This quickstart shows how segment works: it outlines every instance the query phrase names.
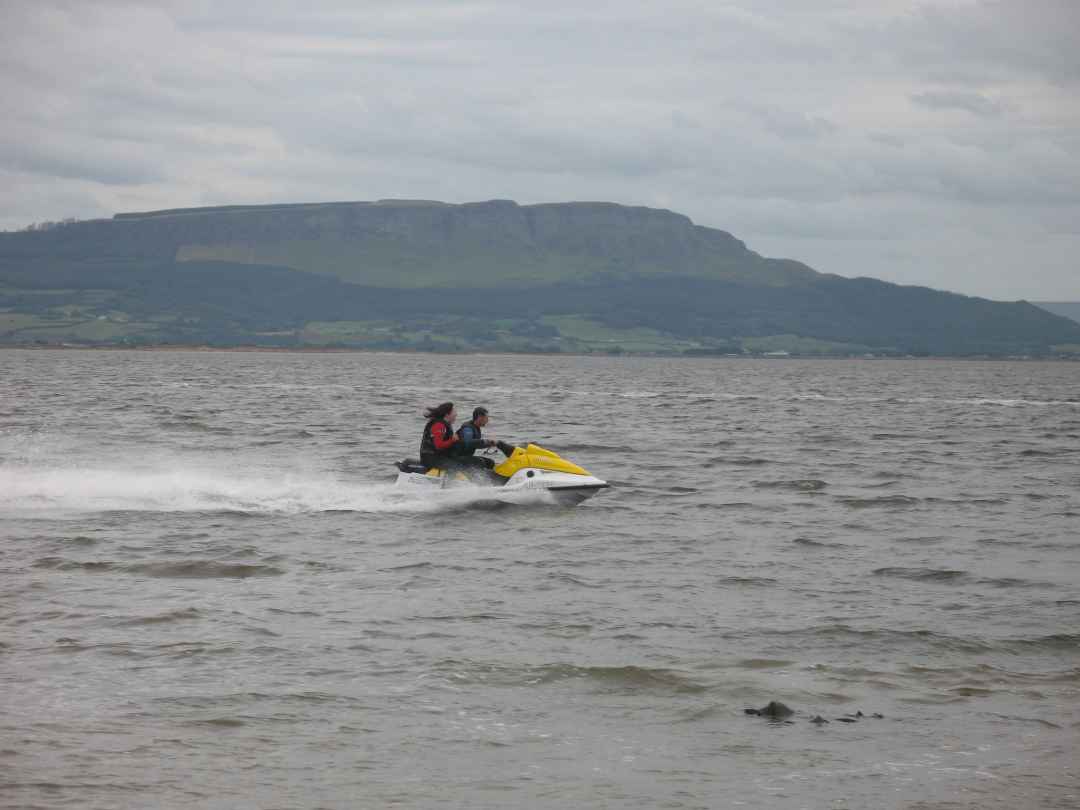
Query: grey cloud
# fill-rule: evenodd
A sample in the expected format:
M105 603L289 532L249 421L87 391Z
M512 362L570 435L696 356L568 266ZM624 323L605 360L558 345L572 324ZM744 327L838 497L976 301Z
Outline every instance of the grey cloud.
M1080 80L1080 50L1075 46L1080 28L1080 5L1070 0L977 0L971 3L924 3L916 15L896 19L884 27L875 41L899 56L910 66L926 74L935 71L937 76L969 77L973 84L1016 80L1017 75L1037 76L1055 83L1073 83Z
M913 103L935 110L947 110L954 109L963 110L981 117L994 117L1002 114L1003 110L1001 105L981 94L962 91L928 91L913 94L909 97Z

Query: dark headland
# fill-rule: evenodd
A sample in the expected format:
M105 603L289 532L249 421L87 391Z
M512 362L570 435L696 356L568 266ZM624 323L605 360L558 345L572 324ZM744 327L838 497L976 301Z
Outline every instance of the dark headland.
M111 219L52 223L0 236L0 345L189 346L411 350L793 355L1080 356L1080 323L1026 302L998 302L930 289L819 273L798 261L762 257L728 232L693 224L689 218L671 211L603 203L520 205L507 199L457 205L426 200L220 207L120 214Z

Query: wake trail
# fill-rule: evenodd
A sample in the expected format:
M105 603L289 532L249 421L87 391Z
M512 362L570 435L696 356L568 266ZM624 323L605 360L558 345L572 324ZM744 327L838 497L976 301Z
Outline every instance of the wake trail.
M419 513L469 508L502 501L497 490L487 487L471 487L446 491L416 493L396 487L392 482L351 481L337 476L313 473L224 471L204 468L140 469L129 467L50 467L0 466L0 516L60 517L103 512L193 513L226 512L260 515L318 513L322 512Z

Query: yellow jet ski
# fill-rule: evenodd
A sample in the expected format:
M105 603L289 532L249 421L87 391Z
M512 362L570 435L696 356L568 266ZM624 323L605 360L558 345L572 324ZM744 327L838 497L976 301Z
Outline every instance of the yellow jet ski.
M506 457L504 461L487 469L472 466L462 467L451 464L445 468L435 467L428 469L414 458L396 462L399 473L396 482L398 486L433 487L445 488L449 487L485 485L499 487L500 494L542 491L548 493L562 505L577 505L608 486L607 482L592 475L581 467L540 446L531 443L523 447L516 447L499 441L498 448Z

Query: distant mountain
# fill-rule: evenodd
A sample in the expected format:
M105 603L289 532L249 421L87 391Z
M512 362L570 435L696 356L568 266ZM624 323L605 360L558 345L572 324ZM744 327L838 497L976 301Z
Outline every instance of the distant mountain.
M1080 323L1080 302L1033 302L1039 307L1057 315L1065 317Z
M1001 303L922 288L821 274L796 261L764 258L724 231L694 225L687 217L669 211L604 203L567 203L523 206L502 200L460 205L407 200L395 201L201 208L118 215L110 220L65 223L0 235L0 343L169 344L336 346L392 349L647 352L698 354L751 353L830 354L1041 355L1080 352L1080 324L1025 302Z

